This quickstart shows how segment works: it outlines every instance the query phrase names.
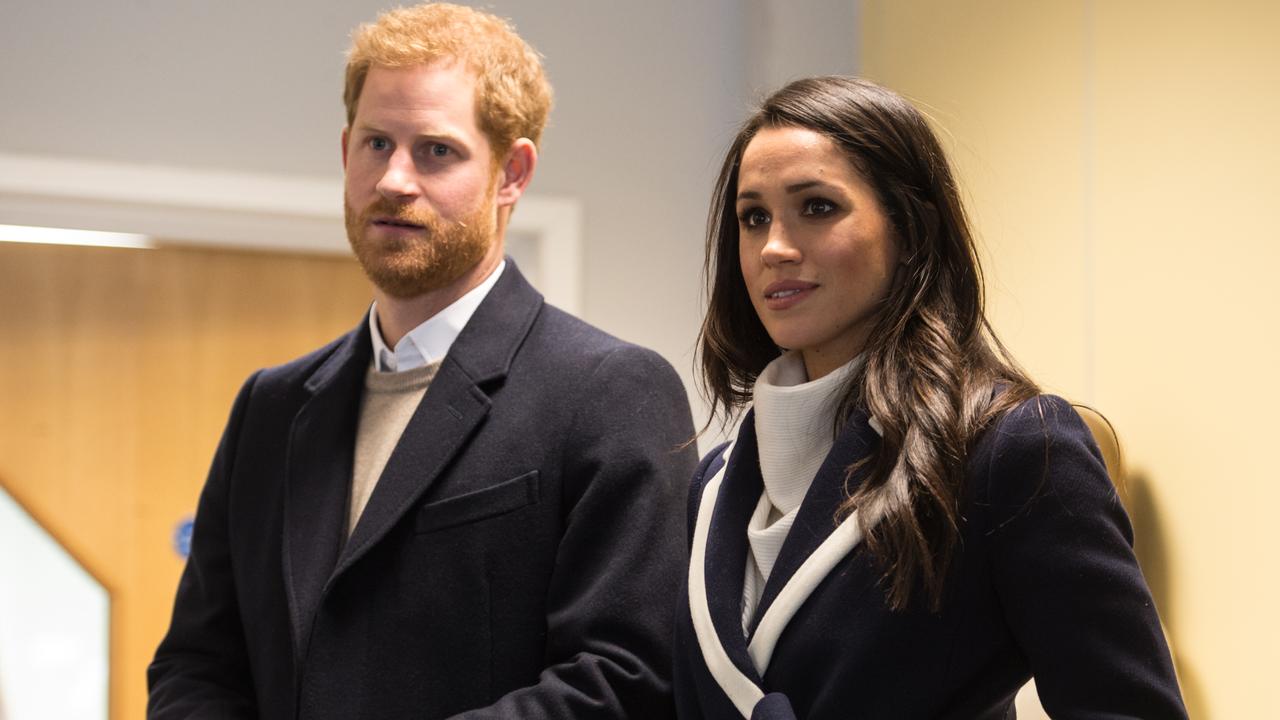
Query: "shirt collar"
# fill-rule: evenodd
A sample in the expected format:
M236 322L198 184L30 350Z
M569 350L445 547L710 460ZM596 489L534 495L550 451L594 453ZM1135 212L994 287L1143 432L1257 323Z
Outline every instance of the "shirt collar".
M448 306L410 331L398 342L393 350L386 345L377 323L377 305L375 300L369 314L369 326L376 370L380 372L402 372L442 360L475 311L496 283L506 266L505 258L481 283Z

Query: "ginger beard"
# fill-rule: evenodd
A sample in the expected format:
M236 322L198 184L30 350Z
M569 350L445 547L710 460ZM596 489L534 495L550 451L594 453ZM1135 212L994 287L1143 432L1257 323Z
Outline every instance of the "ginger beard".
M429 209L394 203L381 196L357 214L348 199L344 197L344 215L349 242L366 275L382 291L395 298L411 298L445 287L457 280L482 260L493 243L496 223L495 188L491 186L484 200L476 210L456 222L445 221ZM422 230L407 238L372 237L369 231L373 217L393 217L395 221L421 226Z

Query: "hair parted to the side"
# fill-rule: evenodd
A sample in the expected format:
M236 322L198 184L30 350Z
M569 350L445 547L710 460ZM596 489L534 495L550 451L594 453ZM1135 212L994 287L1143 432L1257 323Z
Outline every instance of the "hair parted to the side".
M831 76L796 80L770 96L742 127L729 148L717 181L710 209L704 270L709 304L698 342L702 384L715 414L730 418L750 402L753 383L766 365L780 354L754 310L741 273L736 202L739 166L745 149L761 128L796 127L812 130L833 140L875 192L889 220L903 266L881 308L864 350L865 361L841 391L838 424L857 406L876 419L884 432L873 456L848 469L848 476L865 467L868 475L840 507L841 518L856 509L867 532L868 548L882 565L890 607L904 608L919 582L933 608L940 607L944 580L959 539L959 505L964 489L968 451L980 432L1005 410L1039 392L996 338L985 317L981 266L949 162L923 115L902 97L874 83L856 78Z
M348 57L344 95L348 126L353 123L364 82L371 66L402 67L428 64L443 60L456 60L464 63L477 77L476 106L478 124L499 157L517 138L527 138L537 145L547 121L552 102L552 90L544 72L540 55L520 37L505 19L472 8L444 3L427 3L411 7L393 9L379 16L373 23L361 25L354 30Z

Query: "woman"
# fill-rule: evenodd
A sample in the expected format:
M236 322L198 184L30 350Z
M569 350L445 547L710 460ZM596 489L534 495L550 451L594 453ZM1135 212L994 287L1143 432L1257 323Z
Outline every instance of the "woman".
M898 95L864 80L825 76L793 82L772 96L745 124L729 150L713 198L705 264L711 298L700 341L702 372L714 408L730 417L750 404L735 442L704 457L692 484L690 498L691 565L677 628L675 683L678 711L683 718L1006 718L1017 691L1034 673L1043 705L1053 717L1178 718L1186 716L1158 618L1131 548L1131 529L1088 430L1066 401L1041 394L993 336L983 313L981 274L969 228L944 153L920 113Z

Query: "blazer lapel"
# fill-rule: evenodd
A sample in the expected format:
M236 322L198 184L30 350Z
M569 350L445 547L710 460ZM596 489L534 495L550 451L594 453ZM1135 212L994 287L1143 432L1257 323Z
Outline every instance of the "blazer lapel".
M486 390L506 376L515 354L541 309L543 297L526 282L509 257L506 269L457 338L397 444L351 536L342 551L330 583L377 544L416 503L466 445L490 411L491 400Z
M334 573L335 578L353 564L381 539L438 477L441 471L460 450L488 413L491 402L458 364L446 357L390 457L344 549Z
M763 695L760 675L752 665L742 627L742 596L747 554L746 526L763 485L759 473L753 415L749 412L743 422L737 440L724 451L727 457L718 468L714 462L700 496L694 500L698 505L691 547L688 583L690 617L704 665L722 691L744 717L749 717Z
M720 459L712 462L700 494L691 500L697 504L696 521L693 530L687 585L690 619L703 662L714 681L743 717L750 717L763 695L760 677L751 664L741 626L741 599L747 544L737 539L738 534L745 538L745 526L750 510L734 490L732 479L736 473L756 466L753 433L745 422L736 442L728 445ZM736 578L732 570L739 567Z
M856 409L846 423L829 454L820 467L798 511L792 526L780 550L749 628L753 640L758 627L779 595L802 567L839 527L835 519L837 510L846 497L845 473L849 466L870 454L878 444L879 436L870 426L865 412ZM852 526L843 529L841 537L835 540L847 551L861 539L861 530ZM847 485L850 491L862 482L868 469L861 467Z
M745 415L738 438L717 486L714 477L704 490L694 534L690 578L690 609L703 660L717 683L744 716L748 716L764 695L763 680L779 637L797 610L832 569L862 540L862 530L856 512L838 525L833 518L845 495L845 468L871 453L879 439L865 413L854 412L816 475L779 554L750 627L751 637L744 636L741 618L743 585L748 549L746 529L763 489L755 431L754 410ZM849 482L851 490L866 476L862 469Z
M294 650L298 658L304 657L310 627L326 581L330 576L343 543L354 450L354 438L363 384L371 355L366 321L342 340L332 355L312 374L303 387L310 395L293 420L286 452L283 565L291 621L293 625Z

